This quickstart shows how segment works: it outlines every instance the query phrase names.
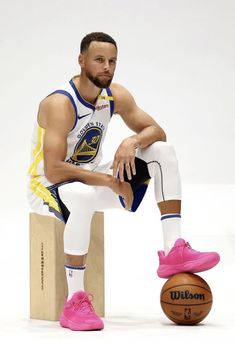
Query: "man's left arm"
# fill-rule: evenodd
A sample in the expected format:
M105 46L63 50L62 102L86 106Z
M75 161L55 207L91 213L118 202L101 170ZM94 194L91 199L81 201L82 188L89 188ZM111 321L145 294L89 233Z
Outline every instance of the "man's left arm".
M113 176L116 176L118 171L121 182L124 181L124 169L126 170L129 181L136 172L135 167L135 148L144 148L150 145L156 141L166 141L166 136L164 131L151 116L138 107L133 97L128 90L127 90L122 86L114 83L111 88L114 98L115 110L122 118L125 123L135 134L126 138L122 141L115 154L112 167L113 169Z

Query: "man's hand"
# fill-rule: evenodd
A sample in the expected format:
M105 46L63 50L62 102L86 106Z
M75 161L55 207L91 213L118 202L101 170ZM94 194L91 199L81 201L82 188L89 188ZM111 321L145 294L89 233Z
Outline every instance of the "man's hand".
M122 182L118 179L117 178L113 178L111 183L109 186L113 191L114 192L122 197L124 201L126 210L130 210L132 205L134 196L133 197L133 192L131 186L128 182Z
M119 171L119 177L121 182L124 182L124 170L125 168L127 174L128 180L132 180L132 174L134 175L136 174L135 161L135 148L137 147L137 143L135 138L133 137L129 137L123 140L123 141L118 148L115 154L113 163L111 167L112 170L113 168L113 176L117 178L117 174Z

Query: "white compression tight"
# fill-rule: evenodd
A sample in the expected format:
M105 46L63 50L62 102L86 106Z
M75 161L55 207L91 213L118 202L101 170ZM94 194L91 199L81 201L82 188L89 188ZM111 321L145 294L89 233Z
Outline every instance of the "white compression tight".
M107 187L99 186L92 186L86 185L80 182L74 182L60 186L58 190L61 199L70 212L68 220L65 227L64 236L64 253L72 255L83 255L87 254L90 240L90 226L92 217L95 211L110 209L123 209L117 194ZM137 149L136 156L147 163L149 175L154 179L154 190L157 203L169 200L181 200L181 189L177 158L173 146L166 142L157 141L147 148L141 149ZM110 167L112 162L105 165L97 167L94 171L112 174Z

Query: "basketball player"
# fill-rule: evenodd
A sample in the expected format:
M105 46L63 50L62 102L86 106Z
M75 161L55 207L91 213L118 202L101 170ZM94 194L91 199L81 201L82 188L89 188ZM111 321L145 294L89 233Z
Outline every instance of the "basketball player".
M219 261L219 255L215 252L203 253L193 250L180 235L181 207L181 187L176 155L173 146L166 141L166 134L151 116L138 107L129 91L119 84L112 83L117 59L117 45L113 38L103 32L90 33L82 39L78 61L82 71L41 101L33 135L31 164L29 170L29 202L33 211L40 214L54 216L66 223L64 235L64 249L66 260L65 266L68 286L68 297L60 318L60 326L76 330L92 330L103 329L104 325L92 307L91 296L84 289L84 275L90 236L90 222L95 211L116 208L135 212L143 198L151 178L154 182L156 202L160 211L164 243L164 251L159 251L159 266L157 271L158 277L167 278L174 274L182 272L200 272L214 267ZM132 131L133 135L124 139L119 146L112 161L104 166L100 164L102 157L102 146L108 127L109 122L114 114L118 114Z

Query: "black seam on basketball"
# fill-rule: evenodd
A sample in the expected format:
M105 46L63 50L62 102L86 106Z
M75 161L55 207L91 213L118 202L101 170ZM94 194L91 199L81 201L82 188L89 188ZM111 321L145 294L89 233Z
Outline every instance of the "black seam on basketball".
M188 283L190 284L179 284L175 286L170 287L163 291L165 292L161 293L161 295L162 295L169 290L177 287L184 286L195 286L199 288L201 288L208 291L208 292L212 294L211 290L202 286L201 286L194 284Z
M187 304L182 304L170 302L168 302L161 300L161 304L162 303L175 306L175 305L178 306L190 307L193 306L198 306L212 303L212 300L207 302L202 302L199 304L195 303Z

